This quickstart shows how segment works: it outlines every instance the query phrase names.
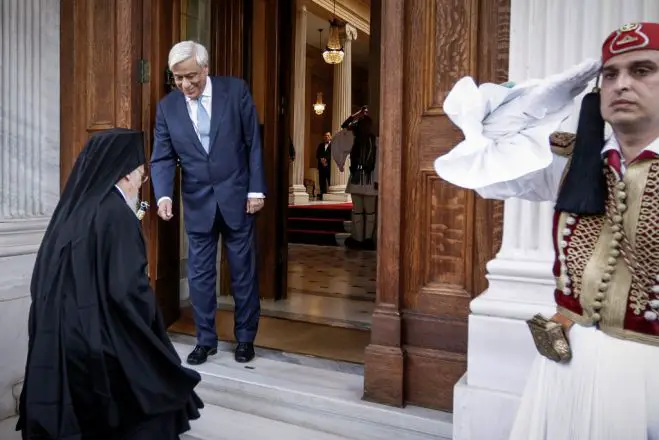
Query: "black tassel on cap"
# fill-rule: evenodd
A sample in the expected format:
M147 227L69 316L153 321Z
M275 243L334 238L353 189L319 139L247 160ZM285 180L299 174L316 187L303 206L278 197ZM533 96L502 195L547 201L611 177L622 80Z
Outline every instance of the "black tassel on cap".
M604 174L601 153L604 143L604 134L605 124L601 115L599 90L597 86L593 91L587 94L583 99L580 112L576 137L571 159L570 167L565 177L555 206L558 211L571 213L579 215L593 215L604 214L608 192Z

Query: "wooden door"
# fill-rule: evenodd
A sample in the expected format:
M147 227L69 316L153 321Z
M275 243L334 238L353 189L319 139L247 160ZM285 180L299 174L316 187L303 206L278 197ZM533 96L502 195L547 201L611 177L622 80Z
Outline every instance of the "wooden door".
M143 31L144 35L142 72L144 76L142 118L145 136L147 158L150 158L153 147L153 131L155 124L155 114L158 103L172 88L171 80L167 76L167 61L170 48L179 39L180 23L179 0L143 0ZM180 317L180 231L181 225L180 216L176 215L168 222L162 221L157 215L157 205L152 185L148 182L142 194L149 201L151 208L143 221L145 235L148 239L149 274L166 326L173 324ZM175 179L174 198L180 197L180 172L177 167ZM173 207L179 206L179 200L173 200Z
M174 10L171 0L61 0L61 36L60 51L61 87L61 186L65 184L75 161L89 135L96 131L117 127L144 130L147 159L150 155L155 104L164 93L164 78L159 74L161 70L152 66L166 66L167 51L172 40ZM148 273L166 322L170 325L178 316L178 227L176 223L164 224L158 221L153 207L143 221L149 264ZM155 207L151 186L148 182L142 189L142 197Z
M281 298L285 296L286 286L287 253L285 249L285 210L287 199L287 188L282 189L281 176L287 176L288 144L283 142L284 133L283 120L285 116L281 110L286 107L282 101L288 90L288 76L282 76L281 66L290 64L282 50L289 46L281 32L287 30L280 25L280 15L286 14L291 0L229 0L212 4L211 37L211 74L241 77L249 84L259 117L263 150L263 161L267 191L265 207L258 215L256 233L260 291L260 298ZM230 275L226 257L223 251L220 275L221 292L228 295L231 291Z
M499 248L502 230L502 204L480 199L472 192L455 187L440 179L433 170L434 159L452 148L460 139L460 134L442 111L442 101L459 77L472 74L479 81L504 82L507 77L510 0L398 0L382 1L381 44L380 144L381 182L379 207L377 304L373 319L371 344L366 350L364 399L395 405L411 404L451 411L454 385L466 370L467 322L470 301L486 288L485 265Z
M142 0L60 0L60 107L61 113L60 132L61 148L60 152L61 184L62 189L77 158L90 134L94 132L117 127L142 129L142 87L139 76L139 67L142 54Z

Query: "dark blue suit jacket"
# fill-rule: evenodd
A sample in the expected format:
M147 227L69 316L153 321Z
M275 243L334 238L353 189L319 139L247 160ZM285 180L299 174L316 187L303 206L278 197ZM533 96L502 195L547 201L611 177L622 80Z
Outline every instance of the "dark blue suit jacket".
M247 222L246 205L248 193L266 193L262 160L262 150L259 123L255 106L247 85L243 80L231 77L208 77L212 84L212 100L210 146L208 155L200 142L188 112L186 101L182 92L175 90L161 100L157 109L153 151L151 159L151 177L156 199L173 196L176 163L179 159L182 171L182 193L185 227L189 232L208 232L212 229L218 205L226 226L234 230L240 229Z

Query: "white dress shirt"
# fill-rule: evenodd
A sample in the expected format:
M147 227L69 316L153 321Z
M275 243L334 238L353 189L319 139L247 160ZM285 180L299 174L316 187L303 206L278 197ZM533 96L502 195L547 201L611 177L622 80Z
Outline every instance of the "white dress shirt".
M114 186L119 192L126 202L127 201L128 201L126 196L122 189L117 185L115 184Z
M210 120L212 121L212 81L207 77L206 85L202 93L198 99L195 99L185 96L188 113L193 124L196 133L199 139L200 138L197 124L197 116L199 101L201 101L201 103L208 114ZM248 193L247 197L251 199L265 198L264 193ZM170 197L165 196L160 198L157 203L158 207L162 201L167 200L172 201Z

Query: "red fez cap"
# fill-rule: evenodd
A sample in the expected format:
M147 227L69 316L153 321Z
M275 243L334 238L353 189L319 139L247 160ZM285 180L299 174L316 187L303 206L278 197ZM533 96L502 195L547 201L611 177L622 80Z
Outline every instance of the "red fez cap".
M646 22L642 23L637 23L627 24L612 33L605 41L602 48L602 63L606 63L610 58L621 54L638 50L659 50L659 23L653 23Z

